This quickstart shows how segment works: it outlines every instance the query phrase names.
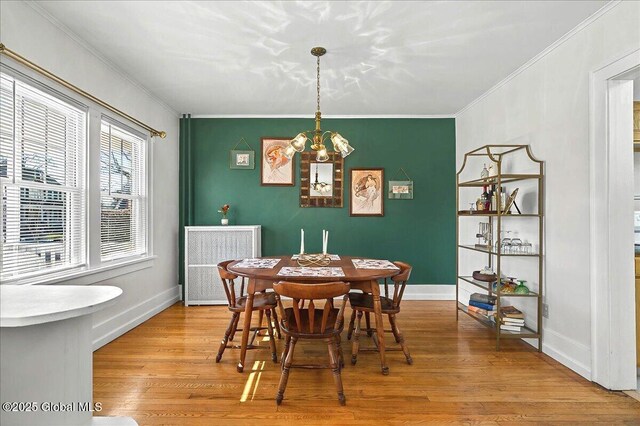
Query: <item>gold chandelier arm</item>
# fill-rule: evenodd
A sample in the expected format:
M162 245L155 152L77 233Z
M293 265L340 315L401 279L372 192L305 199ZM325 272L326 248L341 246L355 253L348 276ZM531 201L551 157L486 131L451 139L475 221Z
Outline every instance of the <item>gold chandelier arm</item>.
M0 43L0 53L31 69L44 76L54 81L68 89L86 98L116 114L134 123L150 132L152 137L166 138L166 132L157 130L112 106L106 102L96 97L43 68L15 52L7 48L4 44Z

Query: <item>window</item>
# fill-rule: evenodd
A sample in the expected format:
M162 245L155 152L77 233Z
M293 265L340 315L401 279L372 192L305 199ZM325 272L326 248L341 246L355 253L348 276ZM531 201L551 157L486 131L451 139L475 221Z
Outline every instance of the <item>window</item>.
M47 283L61 281L92 273L108 271L109 277L133 268L148 266L152 256L151 238L146 232L149 225L147 179L149 156L148 134L112 119L106 109L90 101L86 106L73 97L37 81L3 63L0 73L0 283Z
M101 125L100 150L100 180L101 202L100 232L101 238L100 251L102 260L110 260L127 256L143 254L146 252L146 232L145 161L145 140L131 132L104 119Z
M1 235L0 239L1 265L0 279L4 280L33 276L85 265L86 261L86 216L85 157L87 112L68 102L4 74L0 74L0 183L1 205Z

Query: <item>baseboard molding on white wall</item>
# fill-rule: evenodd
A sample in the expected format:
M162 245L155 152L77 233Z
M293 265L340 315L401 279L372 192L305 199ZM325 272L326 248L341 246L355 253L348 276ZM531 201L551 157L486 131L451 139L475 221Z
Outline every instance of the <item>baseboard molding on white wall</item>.
M407 284L403 297L403 300L455 300L456 289L455 285L440 285L418 284Z
M543 331L543 352L562 364L589 380L592 380L591 375L591 352L589 347L545 327Z
M144 322L145 321L180 300L181 286L175 286L136 305L128 309L114 317L93 326L92 332L93 338L93 350L96 350Z

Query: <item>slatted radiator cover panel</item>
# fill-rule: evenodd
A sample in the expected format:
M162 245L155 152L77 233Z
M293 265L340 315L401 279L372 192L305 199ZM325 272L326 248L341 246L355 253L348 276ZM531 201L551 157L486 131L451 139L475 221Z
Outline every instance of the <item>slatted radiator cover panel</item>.
M261 256L260 245L260 226L213 226L211 227L186 227L185 249L185 279L186 283L185 294L185 305L196 304L226 304L227 302L217 269L217 263L227 260L257 257Z

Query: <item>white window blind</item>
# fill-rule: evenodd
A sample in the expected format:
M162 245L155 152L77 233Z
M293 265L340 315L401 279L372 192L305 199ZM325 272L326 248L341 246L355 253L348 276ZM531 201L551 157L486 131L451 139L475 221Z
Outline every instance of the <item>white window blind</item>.
M145 254L147 249L146 220L146 209L145 150L146 140L104 119L101 126L101 143L100 158L101 162L100 177L101 205L101 260L109 260L129 256Z
M86 195L85 173L86 113L67 102L3 73L0 77L0 177L2 231L0 240L1 258L0 279L5 280L34 276L68 268L84 265L86 261L85 199Z

